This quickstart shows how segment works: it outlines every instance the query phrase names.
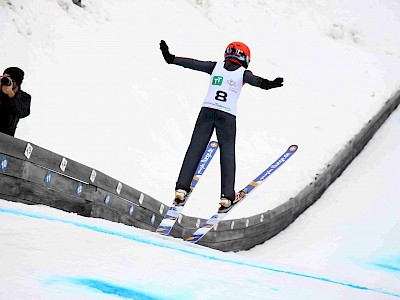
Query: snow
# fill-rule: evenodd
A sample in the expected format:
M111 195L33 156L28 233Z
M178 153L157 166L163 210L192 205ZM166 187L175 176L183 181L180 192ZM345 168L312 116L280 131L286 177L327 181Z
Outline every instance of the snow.
M400 111L396 110L359 155L345 171L329 188L317 202L298 218L294 224L271 240L248 251L241 252L242 255L262 260L272 261L276 264L305 272L310 272L319 276L337 277L360 284L370 282L378 285L382 288L394 288L398 290L400 286L400 251L400 225L399 216L400 210L398 180L400 173L400 162L399 158L400 146L398 135L400 128Z
M0 299L210 299L214 298L235 299L352 299L400 299L400 233L398 189L394 183L400 172L400 162L397 158L400 147L397 137L400 126L400 111L396 111L361 154L320 199L286 230L271 240L250 250L236 253L225 253L147 231L99 219L86 218L43 206L32 206L0 200L0 266Z
M21 120L16 136L99 170L169 205L172 200L174 186L209 79L208 75L165 64L158 48L159 39L166 40L173 54L205 60L220 60L227 44L235 39L245 42L253 53L249 68L254 74L270 79L280 76L286 80L283 88L266 91L248 86L243 87L238 109L237 160L237 190L248 183L292 144L300 145L296 155L250 198L231 214L230 218L242 218L273 208L298 193L368 121L400 87L398 73L400 62L400 2L392 0L213 1L209 0L85 1L83 10L67 0L15 0L0 2L0 69L15 65L26 71L23 88L33 96L31 117ZM399 209L397 189L400 115L397 111L352 165L317 202L289 228L263 245L241 254L222 253L103 220L87 219L41 206L33 207L0 201L0 253L0 299L116 299L125 298L152 299L165 298L176 299L220 297L266 299L390 299L399 297ZM219 164L216 156L186 207L184 214L208 218L218 208L219 188ZM186 289L175 289L177 282Z

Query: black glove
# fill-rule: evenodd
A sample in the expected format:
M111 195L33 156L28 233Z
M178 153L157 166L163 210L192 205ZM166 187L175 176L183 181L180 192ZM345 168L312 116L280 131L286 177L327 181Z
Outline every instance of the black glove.
M283 78L279 77L272 81L266 80L268 79L263 79L261 83L260 88L268 90L269 89L273 88L282 87L283 85Z
M171 64L174 59L175 59L175 55L170 54L168 46L164 40L161 40L160 44L160 48L163 56L165 60L168 64Z

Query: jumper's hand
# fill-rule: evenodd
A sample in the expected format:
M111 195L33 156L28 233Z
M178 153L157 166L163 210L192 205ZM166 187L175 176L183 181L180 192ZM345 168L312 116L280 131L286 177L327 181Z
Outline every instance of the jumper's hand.
M272 81L275 88L276 87L282 87L283 85L283 83L284 79L280 77L277 78Z
M173 55L169 52L169 48L165 41L163 40L161 40L160 43L160 49L166 62L169 64L175 59L175 55Z
M260 88L268 90L269 89L273 88L282 87L283 85L283 78L279 77L272 81L266 80L268 79L263 79L263 81L261 83Z

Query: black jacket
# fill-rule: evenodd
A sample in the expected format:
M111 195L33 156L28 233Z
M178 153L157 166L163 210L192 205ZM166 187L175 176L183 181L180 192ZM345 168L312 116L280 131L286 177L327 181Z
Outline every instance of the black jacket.
M175 59L171 63L177 65L187 68L211 74L215 67L217 62L209 61L202 61L194 59L188 58L179 57L175 57ZM261 84L264 79L260 77L255 75L249 70L245 70L243 78L243 82L257 87L261 87ZM224 67L229 71L233 71L239 68L241 66L230 61L226 61Z
M14 136L18 123L21 118L27 117L30 113L31 96L25 92L19 89L13 98L10 98L0 90L0 132L13 136Z

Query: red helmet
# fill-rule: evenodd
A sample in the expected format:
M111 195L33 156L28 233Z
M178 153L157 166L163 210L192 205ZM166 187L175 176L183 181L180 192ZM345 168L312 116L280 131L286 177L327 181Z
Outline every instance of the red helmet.
M249 48L243 43L241 42L231 42L227 47L225 51L225 60L232 60L239 63L240 64L244 67L247 68L249 63L250 63L250 58L251 56Z

